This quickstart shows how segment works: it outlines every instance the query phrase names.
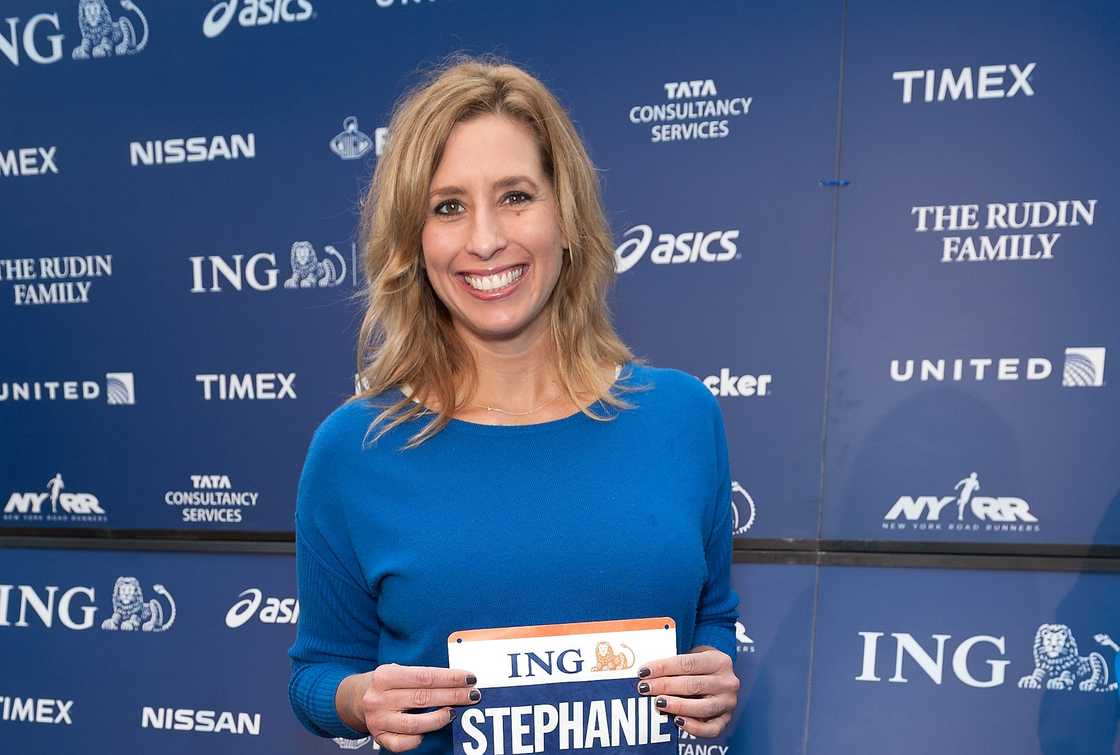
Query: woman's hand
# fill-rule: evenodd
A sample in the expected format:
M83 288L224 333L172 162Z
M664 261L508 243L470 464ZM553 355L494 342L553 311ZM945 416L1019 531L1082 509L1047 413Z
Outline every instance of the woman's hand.
M706 646L698 646L687 653L644 664L639 671L638 693L656 696L655 703L658 710L672 717L680 728L695 736L714 737L722 733L730 721L737 702L740 683L733 667L732 659L722 651Z
M475 676L464 670L419 666L407 666L391 663L379 666L371 672L350 676L343 680L336 695L336 705L344 723L359 731L364 728L381 748L394 752L402 752L419 747L425 733L437 730L447 725L455 716L454 706L472 705L481 699L481 692L473 687L477 680ZM433 711L421 713L406 713L413 708L439 707Z

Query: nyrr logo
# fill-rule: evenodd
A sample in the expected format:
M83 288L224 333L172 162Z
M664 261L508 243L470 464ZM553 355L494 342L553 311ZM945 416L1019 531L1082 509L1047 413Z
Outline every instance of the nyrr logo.
M255 158L255 134L251 132L245 134L218 135L210 137L200 136L129 142L130 166L174 164Z
M987 358L891 359L890 376L893 382L982 382L986 381L1007 382L1023 380L1035 382L1045 381L1055 375L1052 359L1040 356L1024 358L1015 357ZM1065 349L1065 359L1061 383L1063 387L1100 387L1104 386L1105 347L1070 347Z
M201 383L203 390L203 400L280 400L297 398L294 386L296 373L217 374L201 374L195 375L196 382Z
M12 492L4 508L2 519L6 522L37 521L99 523L107 523L107 516L97 497L91 493L75 492L64 492L65 484L61 474L56 473L47 483L48 492ZM49 513L44 510L44 505L49 500Z
M30 628L29 617L37 618L37 623L48 629L53 628L56 619L65 628L78 631L91 629L96 623L97 606L94 586L75 586L60 592L59 586L45 586L45 597L38 588L28 585L0 584L0 627ZM170 593L160 584L153 585L153 592L162 597L168 608L165 613L162 602L153 599L145 601L140 582L136 577L119 577L113 586L111 615L100 623L101 629L115 631L163 632L171 627L176 617L176 605Z
M7 177L36 176L51 173L56 174L60 173L54 159L58 148L53 145L48 147L34 146L0 151L0 176Z
M237 16L239 25L246 28L264 26L284 22L288 23L306 21L312 18L314 9L309 0L244 0L241 4L241 9ZM226 30L238 9L239 4L238 0L224 0L215 4L203 19L202 32L206 38L215 38Z
M658 265L703 262L726 262L740 257L735 242L741 231L732 229L707 232L699 231L676 234L659 234L650 256L652 262ZM616 273L623 273L634 267L650 248L653 237L652 227L643 224L634 226L623 233L626 238L616 249Z
M224 291L224 285L241 292L245 286L254 291L272 291L279 287L279 273L274 254L261 251L247 258L240 254L231 255L229 263L222 256L191 257L192 275L191 293L210 293ZM283 281L283 289L330 288L341 285L347 278L347 262L333 245L324 246L325 253L321 260L310 242L298 241L292 245L289 256L291 274ZM355 264L356 248L351 244L351 268Z
M735 536L744 534L753 527L756 517L756 507L752 497L737 481L732 480L732 491L731 504L733 512L732 532Z
M96 400L102 395L102 388L98 382L90 380L52 380L48 381L0 382L0 402L10 401ZM136 403L133 372L106 373L104 394L109 405L132 405Z
M7 721L17 721L55 725L62 724L69 725L73 724L70 714L74 701L49 698L27 698L0 696L0 720Z
M750 375L736 375L731 373L729 368L721 368L720 374L703 377L702 381L712 394L717 397L749 397L756 396L761 397L769 395L768 389L772 379L772 374Z
M272 597L264 598L261 590L257 588L250 588L238 594L240 599L228 610L225 619L226 626L233 629L243 626L255 616L262 624L296 624L299 616L299 604L297 598L280 598ZM263 601L264 608L260 609Z
M72 50L71 57L76 60L136 54L146 48L149 32L147 20L140 8L130 0L121 0L121 8L136 15L142 27L142 33L139 38L131 21L125 16L114 19L105 0L78 0L78 13L77 26L82 38L80 44ZM20 17L3 18L8 27L6 33L0 32L0 54L15 66L20 66L22 59L21 53L31 62L42 65L55 63L63 58L63 38L58 13L41 13L33 16L21 25Z
M1007 497L972 496L981 487L975 471L958 481L954 487L958 495L942 496L928 495L915 497L900 496L884 517L883 529L896 530L912 530L983 531L1039 532L1038 519L1031 513L1029 504L1023 498ZM950 514L943 517L944 509L951 504L955 504L955 518Z
M955 644L950 634L933 634L927 648L910 633L891 633L890 637L894 647L893 673L886 681L893 683L907 683L923 674L937 686L944 684L947 649L952 647L950 669L956 679L967 686L978 688L994 688L1006 683L1006 668L1012 662L1005 659L1006 636L975 635ZM1116 680L1110 680L1109 666L1101 652L1092 651L1081 657L1071 629L1065 624L1042 624L1036 632L1033 645L1033 671L1018 679L1017 686L1022 689L1040 689L1088 692L1111 692L1117 689ZM883 632L859 632L863 645L861 670L855 681L880 683L883 679L878 661L880 640L886 636ZM1115 652L1120 649L1105 633L1093 637L1098 644ZM986 673L975 675L971 671L986 667Z
M358 119L354 116L348 116L343 121L343 130L334 136L329 142L329 149L342 160L353 160L361 158L372 148L378 157L382 154L388 134L388 129L384 127L379 127L375 130L373 140L358 128Z
M261 714L237 712L162 707L158 708L143 706L141 713L141 728L216 733L260 735L261 721Z
M902 103L912 104L916 84L922 88L923 101L928 103L933 101L1008 98L1021 94L1028 97L1035 95L1029 79L1037 64L1032 62L1021 66L1014 64L987 65L976 67L964 67L957 72L949 68L920 70L898 71L892 73L892 80L902 82Z

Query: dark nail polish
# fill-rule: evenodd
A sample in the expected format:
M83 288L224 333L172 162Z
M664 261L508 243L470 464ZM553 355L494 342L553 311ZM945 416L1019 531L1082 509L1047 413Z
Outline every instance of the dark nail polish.
M638 686L638 691L643 694L649 693L650 688L648 682L641 682Z
M452 708L448 710L449 714L449 721L454 720L454 719L456 715L456 711Z
M477 683L477 677L473 674L468 674L465 679L467 685L473 685Z
M468 696L472 702L477 702L481 699L481 695L480 691L476 689L471 689Z
M684 724L684 719L678 716L674 720L675 724L680 728L683 728Z
M639 677L644 677L649 676L650 670L646 667L641 667L638 673Z
M655 705L660 708L666 707L667 703L665 697L658 697L655 701Z

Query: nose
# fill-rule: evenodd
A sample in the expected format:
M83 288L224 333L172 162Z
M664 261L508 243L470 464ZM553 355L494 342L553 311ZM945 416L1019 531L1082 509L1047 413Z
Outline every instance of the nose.
M498 213L492 208L486 206L483 202L479 209L471 215L471 225L468 243L467 252L484 260L488 259L507 245L506 237Z

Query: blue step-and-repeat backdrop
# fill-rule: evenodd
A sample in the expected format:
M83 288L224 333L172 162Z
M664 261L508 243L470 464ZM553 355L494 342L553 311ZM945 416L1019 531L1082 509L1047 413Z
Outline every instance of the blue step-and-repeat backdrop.
M733 587L745 599L737 632L735 665L741 681L740 701L728 730L716 739L681 737L680 755L895 753L1113 753L1117 739L1118 700L1115 667L1120 651L1120 612L1115 575L1098 573L952 570L740 563L733 568ZM110 551L46 551L0 548L0 634L4 639L3 673L0 677L0 731L6 752L49 753L76 751L194 753L329 753L364 742L321 740L303 730L288 706L286 649L294 641L298 612L293 559L290 555L151 553ZM141 598L152 609L144 625L125 632L113 599L123 593Z
M732 462L741 701L729 730L717 740L682 738L679 755L770 753L1119 753L1117 663L1120 626L1120 396L1109 378L1120 358L1119 147L1120 7L1113 2L817 2L524 0L6 0L0 10L0 239L0 439L0 667L0 748L6 751L327 752L371 743L317 741L288 711L286 655L299 614L290 554L123 550L129 539L290 540L296 484L314 426L352 391L362 280L356 227L359 202L384 144L393 103L434 62L454 51L501 53L538 75L567 106L597 165L618 249L612 311L621 336L650 363L693 373L721 400ZM148 631L114 632L113 594L138 589L153 608ZM67 550L52 534L96 539L122 549ZM1005 570L1014 551L1036 557Z

